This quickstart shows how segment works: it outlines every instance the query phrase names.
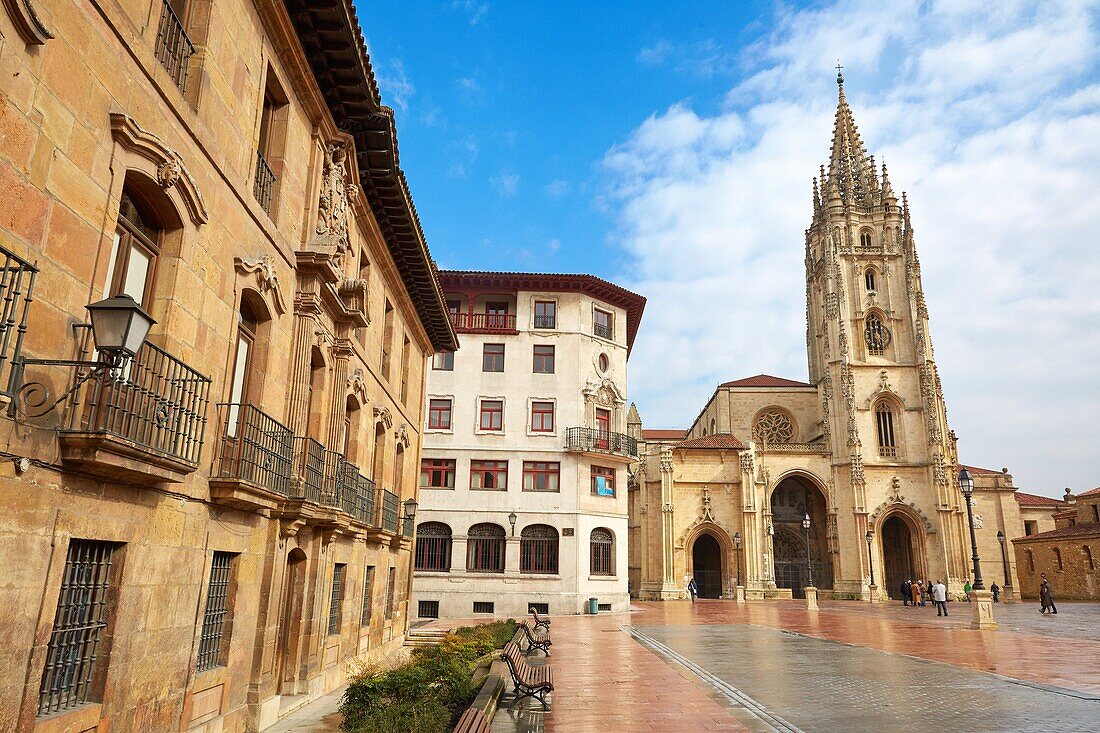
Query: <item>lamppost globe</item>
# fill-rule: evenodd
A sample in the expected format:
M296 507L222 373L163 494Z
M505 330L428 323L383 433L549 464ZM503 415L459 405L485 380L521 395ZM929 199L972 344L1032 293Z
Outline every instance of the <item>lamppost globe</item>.
M418 505L417 501L413 498L409 498L404 503L404 518L408 521L412 522L415 518Z
M997 538L999 543L1002 545L1004 545L1006 541L1006 538L1003 532L999 530L997 534Z
M868 546L870 546L872 542L873 534L870 530L868 530L865 535L865 540Z
M804 517L802 524L803 528L808 531L811 525L810 518L807 513Z
M514 531L516 523L518 518L516 513L512 510L507 517L511 527L511 532L514 537Z
M740 549L742 540L741 536L739 532L735 532L734 538L733 538L736 549Z
M962 494L968 499L972 496L974 488L974 483L972 478L967 469L963 468L959 474L958 480Z

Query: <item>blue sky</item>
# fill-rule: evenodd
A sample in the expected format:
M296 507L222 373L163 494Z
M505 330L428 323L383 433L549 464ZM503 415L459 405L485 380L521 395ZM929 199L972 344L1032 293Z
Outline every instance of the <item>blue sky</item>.
M889 164L894 189L909 192L932 324L931 334L963 462L1012 471L1018 487L1051 495L1100 486L1095 420L1100 408L1100 302L1094 294L1100 277L1100 2L1096 0L985 0L838 0L807 5L768 2L616 3L408 0L357 4L385 101L396 109L402 158L433 254L443 267L595 273L639 292L649 299L630 365L630 392L648 426L687 426L718 382L763 372L806 379L802 233L810 218L810 180L827 157L836 96L834 63L844 62L847 94L868 150Z

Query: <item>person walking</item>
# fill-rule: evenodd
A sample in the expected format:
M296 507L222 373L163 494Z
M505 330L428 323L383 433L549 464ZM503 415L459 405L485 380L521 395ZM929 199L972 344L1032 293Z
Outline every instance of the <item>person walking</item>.
M946 588L941 580L937 580L931 591L933 602L937 610L937 616L947 617L948 613L946 605Z
M926 598L928 591L923 580L919 580L918 583L918 592L920 600L920 607L926 607Z
M903 580L900 587L901 596L903 601L903 605L908 606L911 598L909 585L909 581Z
M689 581L687 587L691 600L692 604L694 604L696 600L698 593L698 587L693 576Z
M994 603L999 603L999 596L1001 592L1001 588L994 581L990 589L992 594Z
M972 590L972 586L968 577L964 583L963 589L966 596L966 600L969 604L970 600L970 594Z
M1051 587L1045 573L1041 573L1040 591L1041 613L1049 613L1053 615L1057 615L1057 610L1054 601Z

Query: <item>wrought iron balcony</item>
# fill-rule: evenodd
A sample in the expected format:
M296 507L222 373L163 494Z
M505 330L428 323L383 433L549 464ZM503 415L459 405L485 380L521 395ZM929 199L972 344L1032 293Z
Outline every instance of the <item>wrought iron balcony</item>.
M67 426L60 431L62 460L95 474L113 478L178 482L197 467L205 429L210 379L162 349L148 342L143 345L134 358L80 384L88 375L78 374Z
M269 166L261 152L257 150L257 159L254 180L254 196L264 210L270 214L276 180L276 176Z
M399 516L399 499L398 495L382 488L379 492L381 498L380 505L380 526L383 530L395 533L398 533Z
M296 437L294 441L292 478L290 483L289 498L306 500L315 504L339 510L363 525L378 526L376 518L377 490L374 482L361 474L358 467L346 460L343 455L333 451L326 450L322 444L312 438Z
M596 336L610 340L614 339L614 333L612 325L597 323L593 323L593 332Z
M163 0L163 6L159 24L155 50L156 56L182 93L186 90L189 61L195 52L195 48L186 33L183 24L173 10L168 0Z
M0 398L11 399L16 386L13 381L12 365L17 362L22 354L22 345L35 279L38 272L37 268L1 246L0 257L3 261L0 277Z
M449 315L456 332L465 333L516 334L516 314L469 313L453 312Z
M289 429L253 405L245 404L222 403L218 405L220 437L210 484L213 499L242 508L274 508L281 498L289 495L294 454L294 437Z
M583 427L575 427L566 429L566 450L573 451L617 455L632 458L637 458L637 442L633 437L624 434Z

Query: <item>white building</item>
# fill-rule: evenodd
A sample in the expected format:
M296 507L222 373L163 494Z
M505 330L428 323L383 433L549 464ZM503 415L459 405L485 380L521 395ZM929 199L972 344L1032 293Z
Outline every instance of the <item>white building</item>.
M443 271L438 274L461 345L458 353L437 354L427 378L427 401L412 607L420 617L520 616L533 606L552 614L583 612L589 598L597 598L601 610L625 611L629 603L627 572L627 467L636 455L636 443L627 433L627 361L646 299L595 276Z

